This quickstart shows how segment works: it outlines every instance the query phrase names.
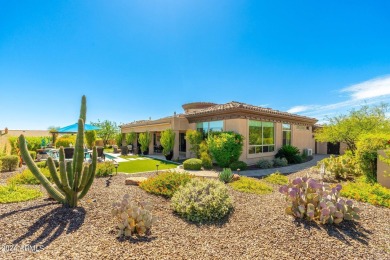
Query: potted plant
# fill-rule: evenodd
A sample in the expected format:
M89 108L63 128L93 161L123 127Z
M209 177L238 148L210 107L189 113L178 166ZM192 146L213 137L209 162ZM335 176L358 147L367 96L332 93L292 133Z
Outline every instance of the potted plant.
M139 136L138 140L140 144L140 148L143 155L148 155L149 149L149 145L151 140L151 136L149 132L147 131L144 133L140 133Z
M175 134L173 130L172 129L168 129L162 132L161 131L161 135L160 142L163 148L163 154L166 158L166 160L171 160L173 156L173 151L175 138Z

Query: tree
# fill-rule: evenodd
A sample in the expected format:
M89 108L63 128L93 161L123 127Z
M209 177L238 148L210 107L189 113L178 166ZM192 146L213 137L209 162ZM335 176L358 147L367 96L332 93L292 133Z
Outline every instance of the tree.
M167 156L173 151L175 139L175 134L173 130L172 129L168 129L166 130L161 132L161 135L160 142L163 148L163 152L164 156Z
M149 132L147 131L144 133L140 133L139 136L139 142L141 147L140 148L142 153L144 153L148 150L151 139L151 136Z
M131 132L126 134L126 141L128 145L133 145L133 144L137 137L136 133L133 131Z
M101 129L96 131L98 137L102 139L105 146L107 145L108 141L114 139L116 135L119 131L119 129L116 123L116 122L105 120L101 122L99 119L97 123L95 123L91 122L91 124L100 128Z
M347 145L348 149L354 153L356 149L356 142L362 134L373 133L384 133L390 131L390 119L386 117L386 114L389 110L389 104L383 104L373 106L364 105L358 110L351 110L348 115L342 115L331 118L329 118L329 123L318 129L315 134L316 141L323 142L330 142L332 143L343 142Z
M191 130L191 129L186 131L186 139L190 144L190 151L195 154L195 155L198 159L200 155L199 152L199 148L201 143L203 139L203 137L202 133L196 130Z
M95 130L91 130L93 131L86 131L85 134L86 141L89 148L91 148L95 145L96 137L97 139L97 134Z

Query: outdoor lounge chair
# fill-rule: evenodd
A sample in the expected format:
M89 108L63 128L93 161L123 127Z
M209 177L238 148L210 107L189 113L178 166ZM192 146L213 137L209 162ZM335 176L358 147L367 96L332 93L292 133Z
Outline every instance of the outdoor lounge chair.
M104 147L99 147L101 146L95 148L97 148L97 157L105 161Z
M64 147L65 159L73 159L74 151L74 147L66 147L65 149Z

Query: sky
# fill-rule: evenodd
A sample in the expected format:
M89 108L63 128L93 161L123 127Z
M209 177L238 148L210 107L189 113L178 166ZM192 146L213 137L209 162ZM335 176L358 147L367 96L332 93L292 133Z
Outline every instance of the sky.
M124 0L16 1L0 0L0 129L46 129L50 126L65 126L76 123L82 94L87 96L87 122L109 119L119 124L150 118L155 119L183 112L181 105L188 102L205 101L219 103L237 101L317 118L321 122L326 122L326 118L345 113L364 104L390 103L390 1L330 0L326 1L194 0L181 1L173 0Z

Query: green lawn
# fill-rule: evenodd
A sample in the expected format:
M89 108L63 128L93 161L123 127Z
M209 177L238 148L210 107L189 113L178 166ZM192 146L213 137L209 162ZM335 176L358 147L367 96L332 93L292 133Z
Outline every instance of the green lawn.
M119 163L118 172L131 173L143 172L152 171L156 171L156 167L157 163L159 165L158 169L160 170L176 168L179 165L162 161L151 159L147 160L137 160L125 162L121 162Z
M132 158L137 158L140 156L136 155L122 155L118 157L125 159Z

